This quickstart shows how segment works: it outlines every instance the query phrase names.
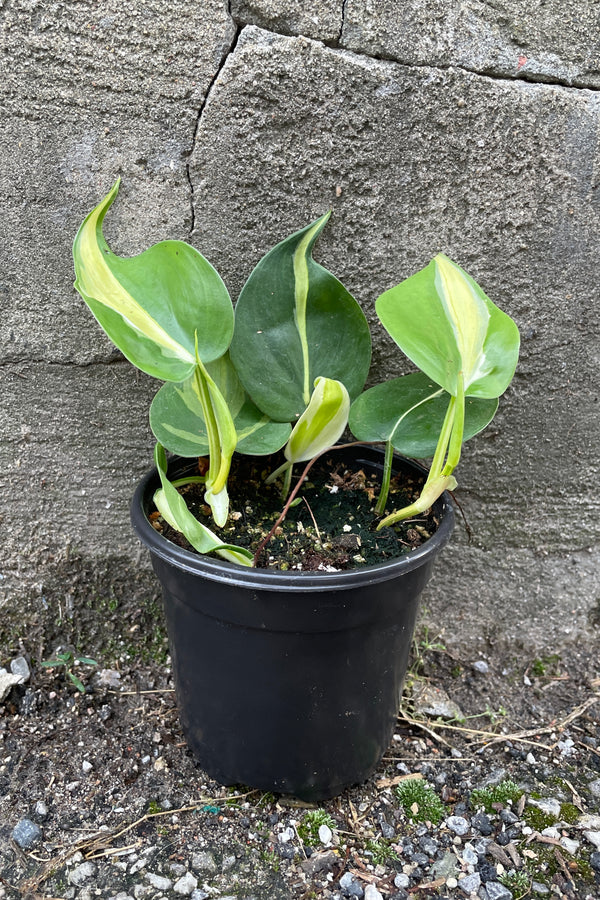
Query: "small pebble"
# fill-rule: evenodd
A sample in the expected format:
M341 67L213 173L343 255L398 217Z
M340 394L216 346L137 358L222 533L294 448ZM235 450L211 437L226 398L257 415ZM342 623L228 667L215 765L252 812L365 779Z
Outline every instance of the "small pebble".
M446 885L449 889L453 889L457 887L458 885L458 880L453 876L451 876L446 879Z
M91 763L87 760L82 761L82 770L86 775L90 773L91 772L93 767Z
M486 884L490 882L494 882L498 880L498 873L495 865L485 860L479 863L478 870L482 883Z
M218 870L218 866L212 853L208 851L198 851L197 853L193 854L191 862L192 868L198 871L210 874L216 874Z
M489 900L513 900L513 895L511 891L499 882L488 882L485 886Z
M519 817L511 810L505 808L500 811L500 819L506 824L514 824L519 821Z
M80 886L95 875L97 869L96 865L89 861L83 863L75 868L69 873L68 878L69 883L76 886Z
M535 894L544 896L550 894L550 890L546 885L537 882L533 880L531 886L532 890Z
M471 821L472 826L478 830L483 836L489 836L492 832L492 826L489 818L484 812L480 812L473 817Z
M468 895L478 891L481 885L481 879L478 873L467 875L458 881L458 888Z
M598 780L593 781L588 784L588 787L591 793L595 798L600 799L600 779L596 779Z
M12 837L15 842L22 849L27 850L32 848L38 844L42 838L42 831L39 826L29 819L22 819L17 823L12 832Z
M383 896L374 884L368 884L365 889L364 894L364 900L383 900Z
M318 835L321 843L326 846L330 844L334 835L328 825L322 824L319 828Z
M489 670L489 666L487 662L483 660L478 660L473 663L472 667L474 671L483 674L487 674Z
M26 659L22 655L12 660L10 664L10 670L12 674L21 677L24 681L28 681L30 677L30 669Z
M446 826L457 835L462 836L468 833L470 826L468 820L461 816L450 816L445 821Z
M422 850L430 857L434 857L439 849L439 843L428 836L424 836L419 839L419 844Z
M457 869L457 858L452 852L446 851L441 858L436 860L431 867L430 871L433 879L453 877L456 873Z
M591 867L595 869L596 871L600 871L600 852L595 852L591 853L589 860Z
M48 808L46 804L43 800L39 800L41 801L37 801L34 811L34 815L39 822L46 820L48 816Z
M380 827L382 835L385 839L392 840L395 836L395 830L394 826L390 824L383 818L380 821Z
M164 891L170 890L172 886L172 882L169 878L153 873L147 873L145 877L149 884L157 890Z
M178 879L173 886L173 890L174 892L184 896L189 896L196 888L198 883L196 878L188 871L185 875Z
M364 891L359 881L355 879L351 873L347 872L340 878L339 884L342 891L348 897L364 898Z
M410 880L409 876L403 873L400 873L395 876L394 881L394 885L399 888L405 888L409 886Z
M580 842L575 840L568 837L563 837L559 839L561 845L569 854L574 855L577 851L580 845Z
M339 860L337 855L332 850L313 854L310 858L301 862L300 867L305 874L311 877L320 872L329 872L338 864Z
M600 832L589 831L585 831L584 835L589 842L593 844L596 848L600 850Z
M474 850L471 845L468 844L463 847L462 853L462 857L465 862L469 865L473 865L474 866L478 865L479 859L478 854Z

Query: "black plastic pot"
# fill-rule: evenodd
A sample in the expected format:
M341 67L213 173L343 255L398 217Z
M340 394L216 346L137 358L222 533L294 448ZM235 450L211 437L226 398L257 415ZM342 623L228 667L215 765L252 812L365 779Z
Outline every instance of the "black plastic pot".
M440 527L424 545L407 555L380 565L336 573L286 572L248 568L188 552L166 540L147 520L159 481L154 469L139 484L132 503L132 521L135 531L151 552L152 564L162 586L180 717L187 742L203 769L218 782L292 794L311 802L326 799L365 779L373 772L390 742L398 710L420 595L430 576L434 559L450 537L455 516L447 493L435 505ZM377 448L360 447L342 451L347 462L354 458L359 468L382 469L383 455ZM168 470L171 477L184 471L190 460L176 460ZM394 465L424 471L415 462L398 459Z

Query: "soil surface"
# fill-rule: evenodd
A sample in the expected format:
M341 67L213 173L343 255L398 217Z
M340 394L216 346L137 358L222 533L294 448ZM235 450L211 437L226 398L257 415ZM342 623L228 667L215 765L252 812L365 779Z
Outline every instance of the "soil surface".
M336 571L372 565L401 556L420 546L435 532L439 523L432 511L378 531L377 525L381 518L373 512L380 491L381 465L347 465L342 452L336 452L319 457L302 479L304 463L296 464L293 486L302 480L301 489L283 520L277 524L284 505L281 493L281 478L269 486L265 481L284 459L282 454L264 458L235 456L228 482L230 513L226 527L217 530L204 500L204 484L188 484L179 488L191 512L210 529L217 532L224 542L249 549L256 555L255 564L259 567L285 570ZM424 480L416 470L407 466L396 471L391 479L387 507L388 514L417 500ZM194 552L188 542L156 513L152 515L153 525L170 540ZM204 474L208 462L200 457L198 469L190 462L191 475ZM258 550L268 536L264 550Z
M600 897L600 666L597 646L572 646L543 658L523 658L510 648L484 647L458 654L447 649L444 637L419 626L397 728L386 756L370 781L315 809L291 798L251 791L250 787L223 788L205 775L187 750L178 720L160 608L153 604L99 597L72 619L43 616L29 636L5 645L1 665L25 673L25 680L9 689L0 705L0 898L175 900L179 897L249 900L379 900L440 897L508 900L523 897ZM45 668L40 663L54 659L64 663Z

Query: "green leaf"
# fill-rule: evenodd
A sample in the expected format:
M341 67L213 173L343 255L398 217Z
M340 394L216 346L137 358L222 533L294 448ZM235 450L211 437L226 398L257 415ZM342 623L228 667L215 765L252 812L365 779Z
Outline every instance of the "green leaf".
M166 383L157 393L150 407L150 424L155 437L166 449L183 457L193 457L207 455L209 448L208 437L201 404L194 387L194 376L182 383ZM245 392L230 361L226 354L218 360L207 365L206 369L223 395L232 416L237 436L236 451L253 455L266 455L277 451L287 442L291 431L290 423L275 423L255 406Z
M75 286L108 336L132 363L143 371L162 380L180 382L190 376L196 364L195 337L198 333L198 353L204 364L215 360L227 350L233 331L233 308L226 288L217 272L194 248L180 241L164 241L131 258L122 258L111 252L103 236L102 226L105 215L117 195L119 184L118 179L108 194L86 218L78 231L73 248L76 277Z
M433 456L444 421L450 396L423 373L414 373L387 381L365 391L352 405L349 417L349 427L359 441L390 441L395 449L406 456L414 458L425 458ZM486 427L492 419L497 409L498 399L467 398L465 406L465 423L463 440L469 439Z
M518 358L519 334L515 323L491 301L468 274L441 253L429 265L379 297L376 304L377 314L388 332L407 356L430 378L453 396L457 396L459 373L463 374L465 394L484 398L497 398L505 391L513 376Z
M167 463L165 449L158 443L155 448L155 461L161 481L162 486L154 495L154 504L166 522L186 537L189 542L199 553L206 554L215 552L226 560L242 565L251 566L253 561L253 555L246 549L223 543L218 536L197 520L189 510L184 499L168 480L167 473Z
M97 666L98 662L90 658L85 657L81 657L77 656L79 657L75 657L75 661L80 664L95 666Z
M67 673L69 679L81 693L85 693L85 688L83 684L79 678L71 672Z
M307 408L294 427L290 438L284 452L286 459L293 463L308 460L331 447L339 438L347 425L350 402L347 390L341 382L320 377L315 380L314 389Z
M328 213L310 225L289 237L267 253L251 274L242 291L236 306L234 335L230 350L232 361L246 390L258 407L275 421L292 423L301 416L310 401L312 386L318 376L343 382L352 399L362 390L369 369L371 348L368 324L359 306L340 282L329 272L312 259L312 248L329 217Z

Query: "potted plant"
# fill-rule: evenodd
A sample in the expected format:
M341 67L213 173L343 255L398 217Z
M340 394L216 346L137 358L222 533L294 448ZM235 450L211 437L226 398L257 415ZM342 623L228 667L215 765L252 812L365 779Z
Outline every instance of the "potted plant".
M76 287L109 337L137 368L165 382L152 403L149 422L156 437L155 467L138 486L132 505L133 528L148 548L162 587L180 715L188 743L205 770L219 781L290 793L312 800L325 799L372 773L391 739L421 591L429 578L434 559L449 538L454 522L450 496L462 443L489 424L517 363L519 336L514 322L491 302L469 275L443 255L377 299L376 309L383 326L420 371L363 390L370 366L371 342L365 314L343 285L313 259L312 251L329 213L287 238L267 253L250 275L234 308L219 274L194 248L180 241L163 241L131 259L112 254L103 236L102 222L118 191L119 181L82 223L74 243ZM349 496L357 498L355 512L343 512L337 538L322 534L309 492L338 511ZM279 562L272 541L296 545L282 529L294 513L300 503L308 529L297 517L294 534L310 534L296 561ZM254 526L250 519L269 497L284 508ZM366 559L362 546L369 541L378 550L384 539L392 541L380 560ZM348 422L357 442L338 444ZM428 472L411 459L433 458Z

